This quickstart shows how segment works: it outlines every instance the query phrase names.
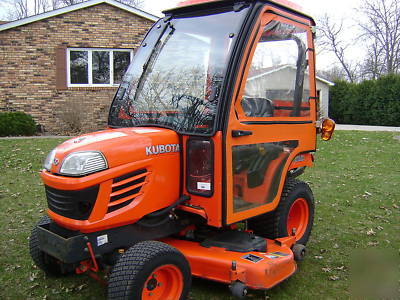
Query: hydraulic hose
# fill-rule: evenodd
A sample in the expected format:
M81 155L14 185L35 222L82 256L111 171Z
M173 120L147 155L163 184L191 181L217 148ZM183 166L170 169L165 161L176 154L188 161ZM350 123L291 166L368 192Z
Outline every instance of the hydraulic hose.
M176 202L171 205L167 207L149 214L144 217L145 218L153 218L160 217L164 215L166 215L164 218L159 221L155 223L149 223L142 219L136 222L139 225L146 227L156 227L160 226L165 223L169 220L169 215L170 211L185 202L189 200L190 200L190 196L186 195L182 195Z

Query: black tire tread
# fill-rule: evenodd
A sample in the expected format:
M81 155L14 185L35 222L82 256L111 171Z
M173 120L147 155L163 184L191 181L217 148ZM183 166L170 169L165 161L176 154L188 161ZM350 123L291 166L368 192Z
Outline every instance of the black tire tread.
M128 249L120 258L113 268L109 279L108 288L108 299L130 299L133 297L128 292L136 289L141 290L143 286L137 286L137 281L133 280L139 276L143 271L146 265L156 257L163 256L177 255L186 263L189 270L189 276L190 274L190 268L185 258L178 250L167 244L156 241L145 241L136 244ZM184 288L184 295L185 293L185 286Z
M299 188L299 185L302 185L307 192L309 192L312 197L312 192L308 184L302 181L295 178L288 177L285 183L278 206L274 211L266 213L254 218L249 220L249 229L253 230L255 234L260 235L266 238L273 239L286 236L282 232L279 225L281 221L285 216L284 214L286 207L288 204L288 198L292 192ZM310 234L308 234L302 238L301 243L305 245L307 242ZM314 201L311 200L312 210L314 210ZM313 222L314 214L311 214L311 225Z
M41 217L37 223L33 228L29 239L29 252L32 259L36 266L47 273L51 272L51 271L48 267L48 266L45 262L44 253L40 250L39 245L39 241L37 237L37 226L46 224L50 222L52 220L46 215L45 215Z
M275 235L274 224L274 211L270 212L269 212L248 220L248 225L249 229L253 230L254 233L263 237L273 239L275 238L274 233Z

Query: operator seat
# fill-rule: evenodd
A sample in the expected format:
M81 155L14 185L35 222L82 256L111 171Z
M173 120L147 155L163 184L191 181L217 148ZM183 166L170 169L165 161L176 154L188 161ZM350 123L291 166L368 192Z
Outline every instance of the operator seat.
M271 100L266 98L250 97L243 97L241 104L246 116L251 117L272 117L273 115L273 105Z

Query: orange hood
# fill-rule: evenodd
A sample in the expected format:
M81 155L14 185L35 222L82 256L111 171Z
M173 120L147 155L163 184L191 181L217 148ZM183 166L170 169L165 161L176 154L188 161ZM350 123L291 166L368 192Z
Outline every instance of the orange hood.
M69 153L81 151L99 151L105 156L109 168L116 167L130 162L143 160L152 156L166 154L175 152L179 152L179 141L178 136L174 131L166 129L150 127L137 127L131 128L110 129L82 135L68 140L56 147L56 151L55 160L61 162L56 166L52 164L52 172L58 173L61 163Z

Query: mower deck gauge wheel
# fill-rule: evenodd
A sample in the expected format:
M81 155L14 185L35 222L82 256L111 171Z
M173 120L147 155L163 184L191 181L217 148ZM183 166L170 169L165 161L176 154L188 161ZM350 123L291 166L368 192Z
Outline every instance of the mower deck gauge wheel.
M301 261L305 259L304 258L306 253L306 247L304 245L300 244L295 244L294 246L293 244L292 251L294 255L294 259L297 261Z
M230 289L233 297L236 299L245 299L247 294L247 289L243 282L237 281L235 282L234 282L230 285Z

